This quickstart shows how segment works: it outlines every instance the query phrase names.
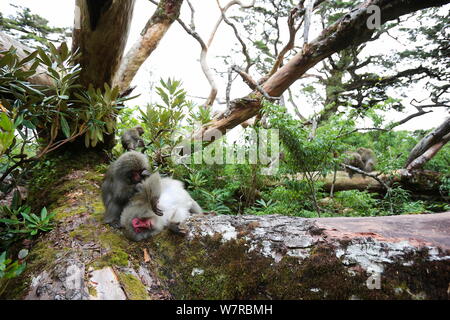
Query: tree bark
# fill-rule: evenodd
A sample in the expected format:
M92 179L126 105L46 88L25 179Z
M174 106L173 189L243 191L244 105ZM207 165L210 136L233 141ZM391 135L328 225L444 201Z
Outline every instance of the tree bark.
M102 224L103 207L99 198L102 176L93 169L76 169L52 182L52 191L45 198L51 202L51 211L56 212L57 225L55 229L39 238L33 246L27 259L27 268L24 274L8 283L2 298L27 299L419 299L448 299L448 284L450 280L450 212L437 214L363 218L324 218L310 219L278 215L262 216L193 216L182 226L188 233L184 236L165 231L155 237L139 243L128 242L119 231Z
M135 0L114 1L108 0L76 0L75 13L75 22L73 34L73 51L79 49L81 53L78 63L83 67L80 76L80 83L87 87L91 84L96 88L103 88L104 84L112 85L113 78L119 67L121 61L128 36Z
M422 139L411 151L406 163L405 167L408 170L413 170L417 169L421 167L429 160L450 140L450 117L447 117L442 124L433 130Z
M450 141L450 133L443 137L441 141L432 146L420 156L418 157L414 160L407 166L407 170L412 171L412 170L416 170L424 166L426 162L427 162L433 158L437 153L446 143Z
M150 55L154 51L165 34L174 21L178 18L183 0L162 0L159 3L153 16L151 17L142 31L140 37L125 56L121 64L115 79L114 84L119 86L120 92L123 92L128 89L134 77L141 66Z
M25 45L14 39L2 32L0 32L0 51L7 51L12 47L16 48L17 56L22 59L29 55L26 52L32 53L31 52L35 51L35 50ZM35 84L40 85L49 86L53 84L53 80L47 75L45 69L39 66L36 70L36 74L29 78L29 82ZM28 68L24 71L28 71L32 64L33 63L27 63Z
M368 29L367 20L372 15L368 12L367 7L374 5L379 7L381 11L381 23L396 19L403 15L434 6L440 6L450 2L449 0L429 0L425 1L419 0L370 0L365 2L345 15L335 23L327 28L314 40L305 46L303 50L296 55L287 63L271 76L262 86L263 90L270 96L275 97L281 96L285 90L319 62L335 53L352 45L357 45L369 41L376 29ZM232 103L232 108L210 123L204 126L195 137L200 140L202 133L210 135L209 131L218 130L223 133L257 114L261 107L261 93L253 92L245 98L238 99Z

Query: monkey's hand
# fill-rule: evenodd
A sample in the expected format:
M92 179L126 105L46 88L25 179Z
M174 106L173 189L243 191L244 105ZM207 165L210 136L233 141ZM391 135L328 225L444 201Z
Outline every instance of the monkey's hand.
M120 222L117 220L115 220L111 222L106 223L109 225L113 228L120 229L121 227Z
M181 225L178 221L178 223L171 223L168 227L171 231L180 235L185 236L187 235L188 231L188 230L185 226Z

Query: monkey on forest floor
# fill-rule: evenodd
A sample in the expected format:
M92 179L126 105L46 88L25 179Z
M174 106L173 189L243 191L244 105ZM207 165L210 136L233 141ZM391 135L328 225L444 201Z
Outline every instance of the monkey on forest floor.
M124 149L128 151L133 150L140 147L144 147L145 146L144 142L141 137L143 135L144 131L142 127L140 126L136 126L136 127L126 130L121 137L121 142Z
M114 226L117 226L123 209L127 204L130 199L136 192L136 185L150 175L149 168L149 163L146 156L136 151L130 151L123 154L115 161L111 164L105 175L105 178L102 185L102 198L105 208L104 221Z
M131 199L129 203L124 209L121 216L121 225L124 229L124 235L129 239L135 241L141 241L159 233L166 227L175 232L184 234L186 232L180 226L192 213L197 214L203 213L203 211L196 201L192 199L188 192L185 190L182 182L171 178L161 178L159 173L154 173L142 183L138 185L139 192ZM158 214L154 209L155 198L157 201L157 207L163 214Z
M374 153L371 149L359 147L356 152L352 151L345 151L346 157L343 164L352 166L360 169L366 172L372 172L376 164L376 158ZM351 179L355 172L349 168L345 167L345 170L348 174Z

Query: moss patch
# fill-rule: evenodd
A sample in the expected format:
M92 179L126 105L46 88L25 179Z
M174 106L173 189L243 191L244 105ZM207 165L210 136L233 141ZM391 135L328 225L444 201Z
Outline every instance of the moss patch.
M95 287L89 285L88 287L88 291L90 296L97 297L98 293L96 289L97 288L93 288Z
M127 295L128 299L133 300L150 300L150 298L145 287L139 279L137 279L134 275L119 272L118 276L119 280L123 287Z
M248 252L249 244L242 238L222 243L219 236L197 238L189 242L183 238L164 231L149 243L156 254L159 276L170 280L170 290L175 299L345 299L411 299L423 297L432 298L444 298L450 278L450 266L445 266L444 262L427 262L425 256L415 255L415 265L407 267L394 264L382 274L381 290L370 290L366 283L371 274L357 268L351 268L351 272L335 254L335 249L324 244L317 245L311 249L309 257L302 260L293 257L285 256L279 263L275 263L272 258L262 256L255 250ZM426 269L433 270L434 274L426 273ZM404 274L405 278L400 279L399 274ZM436 273L443 275L436 278Z

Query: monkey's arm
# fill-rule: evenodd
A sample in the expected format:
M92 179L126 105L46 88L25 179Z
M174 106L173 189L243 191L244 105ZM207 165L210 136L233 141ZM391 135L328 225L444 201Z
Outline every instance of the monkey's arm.
M118 227L118 225L123 207L119 204L111 200L107 206L104 216L104 222L111 225L115 227Z

